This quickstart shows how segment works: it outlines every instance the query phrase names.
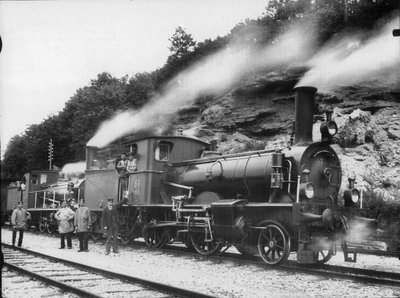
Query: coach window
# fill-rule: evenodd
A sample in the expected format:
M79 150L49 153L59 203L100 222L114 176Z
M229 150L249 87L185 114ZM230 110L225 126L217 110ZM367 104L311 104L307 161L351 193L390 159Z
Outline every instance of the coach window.
M172 143L164 141L160 141L157 146L155 152L155 159L158 161L169 161L170 155L170 153L172 149Z
M36 175L32 175L31 179L31 183L37 185L38 183L38 176Z

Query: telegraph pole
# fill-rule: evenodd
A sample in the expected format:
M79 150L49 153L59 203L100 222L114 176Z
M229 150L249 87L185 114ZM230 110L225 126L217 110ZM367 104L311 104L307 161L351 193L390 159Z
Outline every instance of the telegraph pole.
M49 144L48 160L49 162L49 170L52 170L52 162L53 158L54 146L52 140L53 139L50 139Z

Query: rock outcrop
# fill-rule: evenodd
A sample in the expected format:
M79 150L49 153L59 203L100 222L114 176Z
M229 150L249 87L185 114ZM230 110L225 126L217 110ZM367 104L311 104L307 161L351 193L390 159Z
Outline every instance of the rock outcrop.
M337 122L339 130L333 145L341 160L343 169L343 188L347 187L347 179L351 174L356 176L357 186L382 197L386 200L400 200L400 92L383 90L373 90L360 86L351 86L329 94L317 94L318 113L315 117L314 141L320 140L319 125L324 119L324 111L333 109L333 119ZM180 112L176 122L172 124L172 131L209 140L218 139L220 152L233 153L242 151L263 149L265 147L279 148L287 145L293 130L295 116L293 88L303 72L286 72L281 73L273 72L249 79L238 87L221 96L215 97L207 101L202 101Z

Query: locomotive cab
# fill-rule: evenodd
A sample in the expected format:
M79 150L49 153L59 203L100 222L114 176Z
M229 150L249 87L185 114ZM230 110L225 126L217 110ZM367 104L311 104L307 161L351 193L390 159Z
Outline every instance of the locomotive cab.
M167 169L170 163L181 161L182 158L187 159L199 158L204 150L208 148L208 143L193 138L189 138L181 136L152 136L138 139L131 137L127 137L104 148L87 147L86 196L97 196L97 201L104 200L110 197L115 198L121 198L123 194L127 193L129 203L143 206L157 204L167 204L172 205L171 200L165 193L165 187L163 183L166 179ZM129 152L134 152L137 163L137 170L132 173L118 173L115 168L117 158L123 153Z

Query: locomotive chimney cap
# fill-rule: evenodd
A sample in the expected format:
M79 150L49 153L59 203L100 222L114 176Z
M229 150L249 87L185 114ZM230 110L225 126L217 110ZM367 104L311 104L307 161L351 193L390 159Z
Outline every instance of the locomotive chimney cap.
M318 89L316 87L310 86L298 86L300 87L296 87L295 86L294 91L298 92L296 91L307 91L316 93Z

